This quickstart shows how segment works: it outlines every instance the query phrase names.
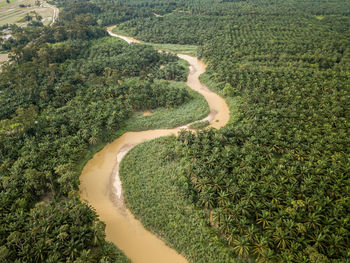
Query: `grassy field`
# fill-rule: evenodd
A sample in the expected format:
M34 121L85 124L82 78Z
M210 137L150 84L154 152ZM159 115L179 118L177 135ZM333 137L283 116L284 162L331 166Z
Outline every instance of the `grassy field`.
M20 26L25 26L28 22L22 21L26 14L34 11L44 19L43 23L46 25L50 24L53 14L53 9L48 7L40 7L35 5L35 0L13 0L8 3L4 0L0 0L0 25L11 24L17 24ZM30 5L30 7L22 8L18 6L22 4L25 5ZM46 3L42 2L44 5Z
M141 41L140 43L147 45L153 46L156 49L162 50L170 52L179 53L193 56L197 56L197 49L198 47L194 45L188 45L170 44L166 44L150 43ZM130 36L127 31L122 30L117 27L115 27L112 31L113 33L122 35L126 36Z
M8 60L8 54L5 53L1 54L0 52L0 73L1 71L2 64Z

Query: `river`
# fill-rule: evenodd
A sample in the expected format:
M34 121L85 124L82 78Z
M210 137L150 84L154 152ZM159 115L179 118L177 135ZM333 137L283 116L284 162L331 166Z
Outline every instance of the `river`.
M100 152L96 153L93 157L85 166L80 177L80 199L94 207L101 220L106 223L106 239L112 242L119 248L135 263L178 263L187 262L187 260L173 249L169 248L164 241L144 228L143 226L124 205L122 189L122 185L119 178L119 165L123 157L134 146L145 141L159 137L178 133L182 129L188 126L183 126L172 129L168 129L150 130L138 132L128 132L121 136L111 143L106 145ZM186 55L178 54L179 57L187 61L190 65L190 69L187 84L190 88L198 92L204 96L208 103L210 108L210 114L205 119L210 121L210 126L217 129L226 125L229 119L229 109L224 99L199 82L199 75L205 72L205 64L196 58ZM129 43L138 42L137 40L123 36L112 34L111 27L107 29L111 36L122 38Z

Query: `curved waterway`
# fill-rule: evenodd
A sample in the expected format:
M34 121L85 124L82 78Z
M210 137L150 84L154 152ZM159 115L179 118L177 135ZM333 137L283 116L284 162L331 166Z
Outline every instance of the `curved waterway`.
M149 130L140 132L128 132L123 135L111 143L106 145L100 152L96 153L83 169L80 179L80 199L94 207L101 220L106 223L106 239L112 242L119 248L135 263L178 263L187 262L187 260L173 249L169 248L164 241L144 228L143 226L124 205L122 187L119 177L119 166L122 159L131 148L138 144L158 137L176 134L182 129L187 128L187 125L172 129ZM210 115L204 119L210 121L210 127L219 128L225 125L229 119L229 109L223 98L212 92L199 82L199 75L205 72L205 64L196 58L186 55L178 54L179 57L189 62L190 66L190 71L187 82L187 85L204 96L208 103L210 108ZM135 42L135 39L117 35L111 32L112 28L108 28L108 33L112 36L119 37L125 40L129 43Z

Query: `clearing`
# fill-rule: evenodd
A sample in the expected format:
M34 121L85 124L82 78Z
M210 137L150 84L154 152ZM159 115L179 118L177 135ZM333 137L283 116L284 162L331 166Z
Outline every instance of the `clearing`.
M0 26L7 24L16 24L20 26L24 26L29 22L24 19L27 14L34 11L42 17L42 21L44 25L48 25L51 23L54 12L54 8L46 3L47 2L40 1L40 6L36 5L36 0L10 0L10 3L7 3L6 0L0 0ZM23 8L19 5L24 6Z

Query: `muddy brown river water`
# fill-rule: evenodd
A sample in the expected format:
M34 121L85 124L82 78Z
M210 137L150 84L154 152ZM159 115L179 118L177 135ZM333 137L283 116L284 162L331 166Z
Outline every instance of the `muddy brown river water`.
M129 150L136 145L145 141L160 137L178 133L182 128L187 128L187 126L183 126L178 128L170 129L149 130L140 132L128 132L121 136L111 143L106 145L100 152L96 153L93 157L85 166L80 177L80 198L95 208L97 213L102 221L106 223L106 239L112 242L119 248L135 263L177 263L188 262L185 258L174 250L167 246L161 239L144 228L143 226L124 205L122 189L122 185L119 176L119 165L122 159ZM229 109L223 98L212 92L199 81L199 75L205 72L205 64L196 58L186 55L178 54L179 57L189 62L190 66L190 71L187 82L187 85L204 96L208 103L210 108L210 115L203 120L209 120L211 127L218 128L223 127L229 121ZM111 32L111 28L107 28L108 31L111 36L119 37L130 43L135 42L135 39L117 35Z

